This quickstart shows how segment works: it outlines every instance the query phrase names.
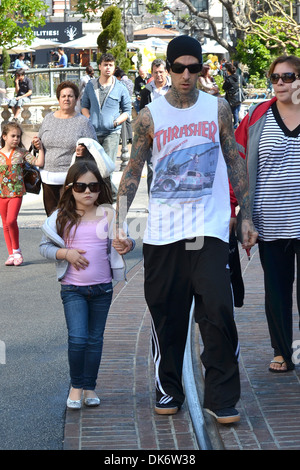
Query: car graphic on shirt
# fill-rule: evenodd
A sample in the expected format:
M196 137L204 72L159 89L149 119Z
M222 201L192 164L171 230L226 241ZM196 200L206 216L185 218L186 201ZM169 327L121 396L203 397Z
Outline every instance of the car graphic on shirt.
M207 176L200 172L191 170L187 170L185 173L176 175L172 174L164 174L157 178L155 182L155 187L153 187L153 191L158 190L167 192L177 190L200 190L211 187L213 182L211 178Z

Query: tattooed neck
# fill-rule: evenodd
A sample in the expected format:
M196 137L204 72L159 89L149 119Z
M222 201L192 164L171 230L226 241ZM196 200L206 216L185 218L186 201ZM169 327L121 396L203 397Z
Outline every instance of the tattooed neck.
M171 87L170 91L165 95L165 97L169 103L171 105L177 108L188 108L194 105L196 102L198 98L199 93L197 89L193 89L189 94L185 95L179 92L176 88L172 87Z

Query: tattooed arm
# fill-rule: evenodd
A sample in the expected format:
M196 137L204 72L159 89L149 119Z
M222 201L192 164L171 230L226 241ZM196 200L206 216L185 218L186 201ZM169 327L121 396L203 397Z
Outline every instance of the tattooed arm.
M225 161L227 165L229 179L240 207L242 218L242 226L243 248L251 248L255 243L258 235L253 225L252 218L249 196L248 180L245 160L241 158L238 152L232 124L232 115L230 107L226 100L222 99L218 99L218 116L220 136L220 141Z
M134 137L132 145L131 155L128 163L123 173L120 183L118 192L116 212L117 228L122 227L129 209L133 201L138 188L144 164L151 152L153 137L153 130L154 128L151 113L147 107L140 111L140 112L134 126Z

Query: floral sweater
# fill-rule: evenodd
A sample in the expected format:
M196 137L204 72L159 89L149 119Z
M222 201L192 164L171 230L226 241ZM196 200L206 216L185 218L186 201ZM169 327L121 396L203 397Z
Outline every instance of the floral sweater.
M22 197L26 192L24 183L23 178L23 165L25 160L32 164L34 164L36 160L36 157L25 149L21 148L13 149L8 157L3 153L1 148L0 150L0 198Z

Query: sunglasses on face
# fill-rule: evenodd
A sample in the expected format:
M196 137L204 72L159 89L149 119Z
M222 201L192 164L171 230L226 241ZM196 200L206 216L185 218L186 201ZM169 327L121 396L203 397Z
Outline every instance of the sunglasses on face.
M281 78L284 83L291 83L295 81L299 76L292 72L288 72L280 75L281 74L276 73L272 73L270 76L270 80L272 84L277 84L280 78Z
M194 74L195 74L200 72L202 68L202 64L198 63L187 65L182 64L178 62L174 63L173 63L170 67L173 73L180 74L182 74L186 68L188 69L189 73Z
M88 187L90 192L92 193L96 193L100 192L100 190L101 186L99 182L93 182L88 184L80 182L76 182L75 183L71 183L67 186L69 187L72 187L75 192L79 193L83 193L85 192L87 187Z

